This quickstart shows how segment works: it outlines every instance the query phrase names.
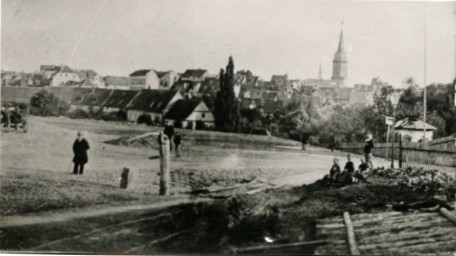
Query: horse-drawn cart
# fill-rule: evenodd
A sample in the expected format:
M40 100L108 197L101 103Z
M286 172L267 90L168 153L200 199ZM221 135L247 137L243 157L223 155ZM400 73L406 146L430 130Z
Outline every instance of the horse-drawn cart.
M25 134L28 130L28 122L27 122L29 111L29 105L24 103L18 104L8 103L1 106L1 125L2 129L5 128L8 132L12 127L17 131L20 127Z

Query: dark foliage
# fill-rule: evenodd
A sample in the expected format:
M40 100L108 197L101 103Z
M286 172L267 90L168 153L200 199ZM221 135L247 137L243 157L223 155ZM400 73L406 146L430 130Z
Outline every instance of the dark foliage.
M32 96L30 103L31 103L30 113L34 115L49 116L56 116L63 115L67 113L69 109L69 105L65 102L55 97L55 95L44 90L41 91Z
M240 104L234 93L235 76L234 75L234 65L232 57L230 57L225 72L222 68L220 71L220 89L217 94L215 101L214 109L215 119L215 124L218 130L230 132L238 131L239 126L240 110Z
M137 122L139 124L143 124L143 123L148 125L152 125L153 124L151 116L147 114L142 114L138 117Z

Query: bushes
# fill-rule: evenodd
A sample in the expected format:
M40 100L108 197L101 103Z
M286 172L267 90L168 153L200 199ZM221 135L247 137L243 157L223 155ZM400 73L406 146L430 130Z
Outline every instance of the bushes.
M152 125L153 124L151 116L147 114L142 114L138 117L137 122L139 124L143 124L143 123L148 125Z
M59 99L52 93L42 90L34 95L31 99L30 113L34 115L47 116L58 116L63 115L67 113L69 109L69 105L65 102Z
M73 119L83 119L92 118L92 117L89 112L85 111L81 109L77 109L68 113L67 116Z

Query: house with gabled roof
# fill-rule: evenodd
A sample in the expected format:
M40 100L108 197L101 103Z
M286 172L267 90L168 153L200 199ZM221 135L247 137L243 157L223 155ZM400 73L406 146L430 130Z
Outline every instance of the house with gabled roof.
M164 118L166 124L169 125L180 128L197 129L214 128L214 117L212 113L208 107L205 103L201 98L192 98L190 99L183 99L176 101L165 115Z
M161 123L164 115L169 109L173 103L182 98L181 94L176 90L141 90L127 106L127 120L133 122L137 122L139 116L143 114L149 115L153 121L157 123Z
M427 123L425 123L421 120L410 120L406 117L405 119L397 121L395 125L394 124L395 133L402 135L402 138L411 142L418 142L422 141L424 134L426 142L433 139L433 133L437 128Z
M130 74L130 89L136 90L145 89L170 89L177 80L177 76L176 72L172 70L168 71L158 71L151 69L142 69L134 72Z
M113 90L111 94L108 97L104 105L104 109L102 109L106 112L112 112L125 111L126 113L126 109L129 104L140 92L141 91L127 90Z
M40 67L40 71L44 76L46 79L50 79L53 74L58 72L60 68L60 66L56 65L41 65Z
M207 71L208 70L200 69L189 69L180 75L180 76L177 82L174 84L173 89L178 90L184 95L187 96L187 95L191 97L196 96L200 96L198 93L202 84L205 79L211 77Z
M94 88L104 88L105 86L103 77L102 77L93 70L89 69L90 70L77 70L76 72L78 75L81 81L90 81Z
M159 87L160 80L157 74L154 70L150 69L140 69L142 70L137 70L132 73L129 75L130 79L130 89L134 90L151 89L158 89Z
M156 89L170 89L178 79L178 75L177 74L174 70L170 70L168 71L155 71L159 79L159 88Z
M52 74L51 78L51 82L50 85L53 86L60 86L68 84L75 84L80 82L81 80L77 73L75 73L72 69L65 65L62 65L56 73Z

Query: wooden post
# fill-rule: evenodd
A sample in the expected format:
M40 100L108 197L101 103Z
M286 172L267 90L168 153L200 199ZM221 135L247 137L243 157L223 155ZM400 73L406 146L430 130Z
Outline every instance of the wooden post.
M390 125L388 125L387 131L387 135L386 137L387 141L385 147L385 160L388 159L388 147L390 135Z
M392 144L391 155L391 168L394 168L394 147L395 135L393 131L391 143Z
M399 168L402 168L402 136L403 135L399 134Z
M348 212L344 212L344 214L343 215L346 228L349 246L351 256L352 255L360 255L360 253L356 242L354 230L350 216Z
M170 162L170 142L167 136L163 134L162 136L161 151L162 153L160 161L160 189L159 194L162 195L169 195L169 190L168 192L169 184L169 178L170 174L169 170Z
M131 180L131 173L129 168L125 168L124 166L121 176L120 183L120 188L124 188L124 189L128 188L128 184Z

